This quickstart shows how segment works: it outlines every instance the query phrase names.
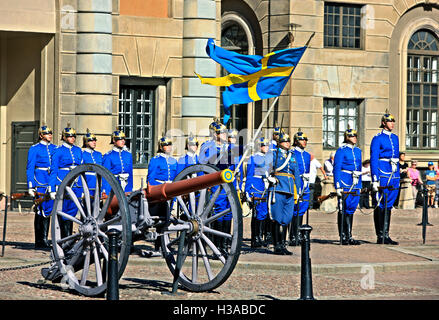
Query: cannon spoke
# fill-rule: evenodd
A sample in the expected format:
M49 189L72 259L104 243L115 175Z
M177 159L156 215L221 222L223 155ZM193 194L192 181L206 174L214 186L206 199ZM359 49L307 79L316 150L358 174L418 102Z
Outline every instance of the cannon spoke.
M189 195L191 211L192 213L191 217L195 215L196 213L196 201L194 192L191 192Z
M210 228L205 226L204 229L205 232L210 233L217 236L223 237L228 239L232 239L232 235Z
M213 215L205 220L204 223L206 225L210 224L216 220L222 217L231 212L231 208L229 208L217 214Z
M83 218L86 219L86 216L82 206L79 201L76 195L70 186L66 186L65 190L67 191L72 201L74 202L80 213Z
M205 218L211 211L220 193L221 189L221 187L218 187L214 194L210 200L207 205L204 209L201 215L201 218Z
M210 281L214 278L213 275L209 260L205 249L200 239L197 239L198 246L200 250L202 257L203 262L208 276L209 281Z
M184 212L188 218L191 218L192 216L189 211L181 196L176 196L177 200Z
M98 286L100 286L103 284L102 271L100 263L100 261L97 249L95 245L93 247L93 251L96 275L97 283Z
M87 283L86 282L89 270L90 262L90 252L91 251L87 250L86 255L84 261L83 270L82 272L80 284L83 286Z
M192 245L192 249L193 253L192 258L192 282L197 283L198 279L198 261L197 246L197 242L194 241Z
M109 258L108 251L106 249L104 245L100 240L99 238L96 238L96 242L97 242L106 261L107 260L108 262Z
M201 237L205 242L211 249L214 253L220 260L224 265L226 261L224 257L218 249L208 237L203 234L202 233Z
M102 229L106 228L111 225L116 223L120 222L121 218L120 214L119 216L118 214L117 216L100 224L99 223L99 228Z
M115 195L113 190L111 190L109 195L104 203L100 212L97 218L95 219L98 221L103 221L104 218L110 205L112 200L114 196Z
M206 193L207 189L202 189L199 195L199 200L197 209L196 214L197 212L197 216L201 216L202 213L205 205L206 197Z
M93 217L97 219L98 216L100 211L100 187L102 182L102 178L101 176L97 174L96 177L96 184L94 196L93 214Z
M80 225L82 225L82 222L78 219L65 213L61 211L59 211L55 212L62 217L66 219L76 223Z
M91 206L90 191L88 187L88 185L85 178L85 173L84 173L80 175L80 176L82 184L84 197L86 208L87 216L89 216L92 214L91 211Z
M61 239L59 239L55 242L60 245L66 242L70 241L75 240L81 236L80 233L75 233L71 235Z

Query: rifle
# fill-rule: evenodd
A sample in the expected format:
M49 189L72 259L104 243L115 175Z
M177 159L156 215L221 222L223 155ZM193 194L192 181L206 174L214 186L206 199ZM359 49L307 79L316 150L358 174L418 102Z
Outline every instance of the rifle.
M324 201L330 198L332 198L338 195L337 194L336 192L331 192L327 195L323 195L318 197L318 201L320 204Z
M50 195L49 193L41 193L37 192L36 191L35 196L33 201L35 205L40 205L42 202L51 200ZM31 195L27 192L23 192L25 193L12 193L11 196L11 200L16 200L20 199L24 197L30 196Z

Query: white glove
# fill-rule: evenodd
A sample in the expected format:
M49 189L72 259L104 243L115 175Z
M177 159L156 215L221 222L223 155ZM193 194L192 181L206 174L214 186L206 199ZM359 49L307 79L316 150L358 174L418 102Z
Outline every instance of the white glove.
M373 182L372 185L372 191L377 192L378 192L379 182Z
M30 196L35 197L35 189L28 189L28 193Z
M267 178L263 178L264 185L264 189L268 189L270 184Z
M276 185L278 182L278 180L273 176L268 176L267 179L272 185Z
M342 197L343 193L343 189L342 188L338 188L337 190L336 188L336 192L338 197Z
M56 192L50 192L50 198L53 200L55 200L56 194Z

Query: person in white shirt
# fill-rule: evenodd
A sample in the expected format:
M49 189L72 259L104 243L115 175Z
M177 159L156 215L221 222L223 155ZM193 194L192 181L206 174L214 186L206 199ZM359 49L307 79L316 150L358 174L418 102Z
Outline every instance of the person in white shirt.
M369 209L370 207L370 195L371 177L370 164L370 160L368 159L363 161L362 166L362 185L363 189L368 191L361 194L360 198L360 202L359 204L360 208L364 208Z
M328 177L333 176L333 171L334 159L335 153L331 151L329 159L327 159L324 163L324 170L326 173L326 174Z
M328 178L326 173L319 161L311 154L310 171L309 183L310 193L310 199L311 203L310 204L310 208L313 209L315 204L314 198L315 184L316 179L317 175L317 171L319 168L324 177L324 180Z

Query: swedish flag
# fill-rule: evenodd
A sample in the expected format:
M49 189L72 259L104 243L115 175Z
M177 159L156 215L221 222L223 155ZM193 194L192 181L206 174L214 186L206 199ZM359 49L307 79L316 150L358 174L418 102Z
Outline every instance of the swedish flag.
M227 76L216 78L204 78L197 74L202 83L217 86L223 86L227 88L223 93L223 103L225 107L225 121L229 118L230 112L230 105L235 104L242 104L269 98L279 96L287 83L291 75L305 51L307 46L276 51L270 53L264 56L254 55L244 55L224 49L215 45L213 39L209 39L206 46L206 51L209 56L218 63L222 65L229 73Z

